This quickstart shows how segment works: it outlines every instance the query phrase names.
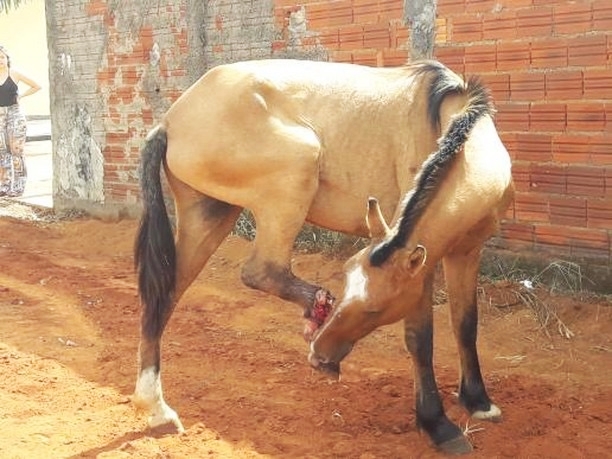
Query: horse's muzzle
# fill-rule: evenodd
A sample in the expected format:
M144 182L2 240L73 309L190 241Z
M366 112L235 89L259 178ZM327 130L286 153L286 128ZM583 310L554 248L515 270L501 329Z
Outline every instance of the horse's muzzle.
M345 343L337 349L336 355L332 358L323 358L317 355L312 348L308 358L310 364L314 368L336 379L339 379L340 373L340 363L344 358L352 349L353 345L350 343Z

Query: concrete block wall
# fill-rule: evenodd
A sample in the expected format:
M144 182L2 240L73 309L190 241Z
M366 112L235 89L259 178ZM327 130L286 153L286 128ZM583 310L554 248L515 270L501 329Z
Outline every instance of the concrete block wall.
M568 258L598 266L601 275L609 277L611 260L612 210L612 3L606 0L438 0L438 15L443 34L438 34L436 53L438 58L460 73L481 75L492 90L498 109L497 124L503 140L512 155L517 195L494 246L523 253Z

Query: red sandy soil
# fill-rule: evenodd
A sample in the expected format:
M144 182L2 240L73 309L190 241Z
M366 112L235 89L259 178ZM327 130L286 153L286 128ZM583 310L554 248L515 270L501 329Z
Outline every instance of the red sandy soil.
M139 321L139 307L131 256L136 221L105 222L86 218L42 218L37 212L18 210L17 215L0 217L0 407L0 458L205 458L391 458L438 457L426 438L416 430L411 362L403 347L400 323L379 329L359 343L344 363L342 380L334 383L308 366L299 307L241 285L239 271L250 244L234 235L227 239L180 303L164 336L162 378L167 402L179 413L187 431L184 435L147 430L145 415L135 412L129 400L135 384ZM480 296L481 318L479 341L481 360L490 395L504 412L501 424L470 420L456 402L457 363L455 346L444 303L435 307L436 331L435 356L438 381L449 417L467 430L478 458L505 457L612 458L612 305L604 298L543 295L574 335L570 340L559 335L554 320L545 334L528 308L507 300L519 286L507 283L484 283ZM317 254L295 254L294 267L297 274L340 293L342 288L342 261Z

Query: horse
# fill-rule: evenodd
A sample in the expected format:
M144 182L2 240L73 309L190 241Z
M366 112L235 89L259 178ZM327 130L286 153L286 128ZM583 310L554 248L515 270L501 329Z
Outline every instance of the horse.
M476 290L481 248L497 227L513 196L510 158L495 129L493 103L485 86L477 78L463 79L435 59L419 61L392 68L376 68L345 63L271 59L226 64L212 68L179 97L145 139L141 152L140 181L143 209L135 242L135 263L142 306L139 351L139 366L133 402L148 412L150 428L171 423L178 432L185 430L176 412L163 400L160 345L164 329L181 297L231 230L243 208L251 211L257 225L251 253L241 270L243 284L300 305L306 322L304 336L310 344L308 359L311 366L338 377L341 363L356 342L381 325L404 319L406 346L414 361L417 424L439 449L459 454L472 448L460 429L446 417L436 385L432 361L432 302L435 265L441 260L445 272L452 320L461 362L459 401L476 418L498 420L502 413L489 397L482 379L476 344L477 320ZM370 244L346 261L346 288L337 304L331 291L293 275L291 264L293 242L305 222L336 231L371 239ZM162 167L175 204L176 228L173 232L163 197Z

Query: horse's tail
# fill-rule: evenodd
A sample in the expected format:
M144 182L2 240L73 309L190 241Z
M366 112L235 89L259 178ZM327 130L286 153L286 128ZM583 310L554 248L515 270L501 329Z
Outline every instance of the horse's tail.
M138 272L138 288L143 307L142 316L142 331L147 336L152 338L161 336L176 285L176 251L173 233L163 196L160 173L167 149L167 137L165 129L160 125L150 132L141 151L140 170L140 185L142 193L143 211L135 243L134 252L135 265Z
M374 248L369 256L372 265L379 266L387 260L394 251L404 246L428 205L433 199L440 184L447 174L477 121L485 115L493 115L495 111L488 91L479 79L472 78L466 83L450 70L438 63L428 62L417 67L416 73L424 74L429 73L434 74L429 83L428 104L428 113L430 122L434 128L439 129L440 121L440 108L445 97L450 94L462 94L466 96L467 101L462 111L451 118L451 122L445 133L438 141L438 149L427 158L415 180L415 186L404 198L402 213L391 235Z

